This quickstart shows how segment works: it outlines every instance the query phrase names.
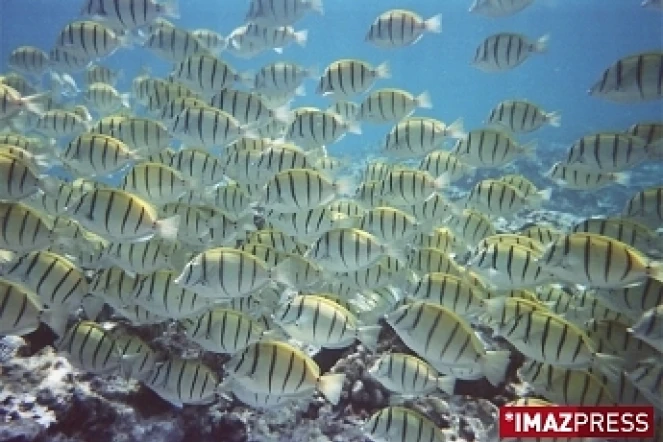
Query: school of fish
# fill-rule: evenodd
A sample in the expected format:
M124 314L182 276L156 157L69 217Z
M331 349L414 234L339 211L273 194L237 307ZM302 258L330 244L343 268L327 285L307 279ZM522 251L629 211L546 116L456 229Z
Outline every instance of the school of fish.
M342 400L345 374L322 372L311 356L321 349L340 349L359 343L376 355L367 373L395 396L453 395L456 380L486 379L495 386L504 382L514 353L526 358L516 375L537 395L512 404L560 405L650 404L663 413L663 238L663 183L636 191L621 213L598 214L562 231L541 222L516 231L498 231L494 221L550 205L553 186L590 191L627 183L631 167L663 160L663 121L648 121L607 132L585 134L546 174L552 187L540 190L524 175L505 172L511 162L535 154L535 143L520 144L517 135L560 124L562 116L523 99L505 100L486 112L486 126L464 131L462 118L450 123L414 114L434 105L424 86L412 91L391 88L389 62L374 66L357 58L336 60L321 71L288 61L269 63L256 72L237 72L228 58L250 58L269 50L281 54L290 43L304 46L310 35L294 26L306 14L324 14L321 0L250 0L245 22L225 37L211 29L185 29L170 21L180 17L176 0L85 0L80 14L62 29L51 48L18 47L9 56L10 71L0 75L0 335L27 335L45 323L58 337L56 346L79 370L136 379L176 406L210 404L220 395L232 396L249 407L268 408L311 399L316 392L335 405ZM588 90L597 99L628 103L663 99L663 51L648 51L617 59ZM401 51L442 31L441 15L425 18L410 10L387 10L366 25L365 45ZM549 37L504 33L486 36L467 61L487 75L520 67L529 57L545 57ZM367 437L377 442L443 441L445 436L426 416L396 404L376 412L362 425ZM227 355L223 370L152 348L139 331L165 322L202 351ZM359 179L346 159L334 156L334 143L345 136L360 137L362 125L386 126L379 160L367 162ZM131 80L131 90L115 89L124 72L103 64L115 51L134 50L172 63L172 71L163 79L144 71ZM495 18L513 15L527 8L534 0L474 0L470 13ZM478 168L506 169L502 177L471 182L467 196L453 201L444 194L451 182L470 180ZM329 98L330 108L290 107L290 101L314 85L314 93ZM379 352L379 336L394 331L411 353ZM497 348L482 339L477 330L490 330L506 344ZM38 87L43 77L51 80L51 91ZM642 6L661 9L659 1L645 1Z

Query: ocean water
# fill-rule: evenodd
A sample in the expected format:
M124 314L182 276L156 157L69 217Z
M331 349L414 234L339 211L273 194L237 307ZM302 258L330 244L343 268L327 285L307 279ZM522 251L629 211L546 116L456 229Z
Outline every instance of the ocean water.
M511 17L493 19L467 13L472 0L388 0L357 2L350 0L326 0L324 4L324 15L308 14L295 27L310 30L306 47L288 46L282 55L269 51L247 61L228 55L223 57L240 71L257 71L262 65L278 60L291 60L306 66L317 66L321 72L325 66L339 58L359 58L375 65L388 60L393 78L379 81L375 87L399 87L416 94L429 90L434 108L417 110L417 115L433 116L448 123L462 116L466 129L481 127L493 105L504 99L524 98L540 104L546 110L558 110L562 116L562 128L545 127L522 140L537 139L544 150L571 143L577 138L593 131L624 129L637 121L661 119L663 112L660 102L624 105L608 102L588 95L587 90L614 61L635 52L660 48L663 44L663 14L640 7L640 0L536 0L533 5ZM61 28L77 17L82 2L76 0L3 0L0 4L0 65L5 71L8 54L18 45L33 45L49 51ZM548 54L533 56L517 69L501 73L485 73L470 66L476 48L486 36L499 32L519 32L535 40L545 34L551 35ZM442 34L426 34L414 46L389 50L376 48L364 41L368 28L378 14L392 8L412 9L425 18L442 13ZM206 27L226 35L243 23L250 2L243 0L180 0L180 19L175 23L189 29ZM171 65L140 47L118 51L102 63L112 67L122 68L126 74L117 89L129 91L131 79L144 66L149 66L154 75L166 75ZM349 134L329 152L344 154L358 150L378 153L377 146L390 127L386 125L373 126L364 124L362 136ZM315 82L310 80L306 83L307 95L296 99L291 105L328 106L329 100L315 95Z

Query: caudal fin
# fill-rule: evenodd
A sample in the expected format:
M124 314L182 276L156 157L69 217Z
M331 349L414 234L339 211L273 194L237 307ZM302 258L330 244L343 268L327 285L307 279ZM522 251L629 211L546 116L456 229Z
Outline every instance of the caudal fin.
M437 378L437 388L445 393L449 395L453 395L454 394L456 379L451 376L441 376Z
M359 326L357 332L357 338L366 348L372 352L376 352L379 336L382 329L382 326Z
M426 20L424 24L425 26L426 31L433 33L440 33L441 31L441 21L442 15L438 14Z
M345 378L345 374L328 374L320 377L318 381L318 389L323 396L331 403L336 406L340 400L340 399Z
M159 235L163 238L167 240L176 240L178 232L180 221L180 215L175 215L175 216L157 221L157 231Z
M492 385L496 386L503 382L505 378L507 369L510 361L510 352L505 350L499 351L486 351L486 354L481 358L480 362L484 376Z

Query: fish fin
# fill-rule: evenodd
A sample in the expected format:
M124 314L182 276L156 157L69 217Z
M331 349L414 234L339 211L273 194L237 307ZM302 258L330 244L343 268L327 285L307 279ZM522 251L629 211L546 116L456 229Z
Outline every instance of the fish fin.
M486 351L486 354L481 358L480 365L481 363L483 373L486 378L492 385L496 386L503 382L505 378L507 369L510 362L510 352L505 350L498 351Z
M272 118L280 122L284 123L288 123L292 121L294 113L290 108L288 104L272 109Z
M168 17L175 19L179 19L180 17L179 0L166 0L159 4L163 9L163 14Z
M464 121L462 117L461 117L456 120L446 127L446 135L452 138L456 138L457 139L466 137L467 134L464 130Z
M429 92L428 91L424 91L419 95L415 98L416 104L419 108L429 109L433 107Z
M618 172L616 173L612 173L612 178L615 183L624 186L628 186L630 182L630 174L627 172Z
M544 53L547 52L550 38L550 34L546 34L539 38L533 45L533 51L540 53Z
M308 0L310 1L309 6L310 10L324 16L324 12L322 0Z
M354 194L356 189L356 184L355 180L351 177L343 177L334 182L335 192L337 196L350 196Z
M438 389L449 395L453 395L455 389L456 379L451 376L438 376L436 383Z
M442 14L438 14L426 20L424 23L425 30L432 33L440 33L441 31L441 24Z
M366 348L372 352L376 353L379 336L382 329L381 326L360 326L357 330L357 338Z
M387 79L391 77L390 67L388 62L386 61L378 65L375 69L375 74L376 78L378 78Z
M611 379L619 379L626 363L624 359L620 357L603 353L595 353L593 358L592 365L599 371Z
M320 377L318 381L318 389L323 396L332 404L337 405L340 400L341 395L345 379L345 374L328 374Z
M22 97L20 100L21 104L27 112L39 115L42 115L45 111L44 104L39 102L42 99L46 97L46 93L39 93L33 95Z
M169 218L163 219L157 221L157 230L160 236L165 239L170 240L176 241L180 222L180 215L176 215Z
M551 126L556 127L560 127L561 125L561 114L557 111L552 111L554 112L547 113L545 116L547 123Z
M532 141L520 146L520 150L524 156L528 158L529 159L535 159L536 157L536 150L537 144L536 140L532 140Z
M67 328L67 323L69 315L69 311L63 306L59 306L57 307L52 307L49 309L43 311L40 318L45 324L49 326L54 333L58 336L64 336Z
M646 268L646 272L649 277L660 282L663 282L663 261L652 261L648 263Z
M81 304L82 308L88 319L95 321L103 308L105 301L101 298L91 295L87 295L82 299Z
M305 29L294 33L294 37L295 41L299 46L304 47L305 47L308 39L308 30Z

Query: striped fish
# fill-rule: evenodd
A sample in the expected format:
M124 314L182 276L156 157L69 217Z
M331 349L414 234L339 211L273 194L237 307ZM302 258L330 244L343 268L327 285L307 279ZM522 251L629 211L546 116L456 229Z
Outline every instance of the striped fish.
M629 333L628 326L614 320L601 320L591 319L585 323L585 331L588 337L594 341L599 352L610 354L624 358L627 363L645 359L657 357L657 350L633 334Z
M389 88L375 90L368 95L361 102L357 116L357 120L380 124L385 123L396 123L405 118L413 114L417 108L428 109L432 108L430 96L427 91L415 96L405 90Z
M525 209L533 209L538 207L545 201L550 200L551 189L547 189L526 198L517 188L500 180L486 179L478 182L473 186L467 197L465 207L490 215L497 217L510 217Z
M74 309L78 307L82 299L89 291L87 279L82 270L64 257L48 251L37 251L25 254L2 266L2 272L8 279L18 282L36 293L45 305L56 307L66 306Z
M440 148L447 137L456 138L463 137L465 134L463 130L463 120L459 119L448 125L436 119L424 117L410 117L401 121L395 125L386 137L383 146L384 151L390 155L398 157L407 157L444 152L434 150Z
M630 175L626 172L596 172L588 168L581 164L568 164L557 162L543 175L555 182L558 185L565 188L577 190L596 190L611 185L616 184L624 186L628 186L630 179Z
M401 242L412 238L422 226L414 217L398 209L392 207L382 206L367 211L359 221L358 228L368 232L376 236L381 243L388 243Z
M250 21L260 25L272 27L285 26L291 25L305 16L309 12L323 13L322 0L251 0L248 13L245 18L246 21Z
M292 338L310 345L326 348L346 348L358 340L370 351L376 351L379 334L381 330L381 326L362 326L356 316L340 305L326 298L314 295L299 295L280 306L275 313L275 322Z
M224 179L223 165L219 159L204 149L188 148L184 148L177 152L173 157L169 165L181 173L184 177L201 185L216 185Z
M219 307L215 307L197 316L179 321L184 327L186 336L192 341L198 344L207 351L233 355L270 334L259 322L246 314L230 309Z
M372 87L376 80L383 78L390 78L389 64L385 62L375 67L363 61L355 59L342 59L333 62L325 68L317 86L316 93L325 96L331 96L336 100L349 98L353 96L361 94L367 91Z
M0 248L20 253L25 253L46 248L54 243L58 237L57 232L53 231L51 222L42 214L21 203L0 202Z
M344 137L346 133L361 134L361 129L356 123L344 121L335 114L323 111L313 108L304 108L295 113L294 119L289 125L286 136L288 140L307 150L317 149L335 143Z
M283 232L305 240L311 238L315 239L324 233L337 228L353 227L356 223L356 219L337 211L330 210L328 206L324 206L306 211L290 213L274 213L267 216L269 223Z
M334 274L334 280L358 290L376 289L389 286L400 286L404 280L409 280L412 276L410 271L397 259L387 255L372 265L355 271Z
M86 82L89 85L95 83L105 83L114 86L120 78L124 75L122 70L117 71L105 66L94 64L96 65L91 65L85 70L85 74Z
M177 0L169 0L157 3L155 0L86 0L81 10L81 15L102 21L110 26L122 29L133 29L142 27L151 24L156 18L165 17L179 18L179 12Z
M661 150L663 146L646 144L646 141L636 136L614 132L602 132L584 136L578 140L569 148L566 163L572 165L578 164L595 171L606 172L619 172L633 167L649 159L653 159L661 156Z
M276 62L262 67L256 74L254 82L254 87L255 91L263 94L271 95L281 93L290 94L294 94L306 78L316 77L316 69L312 68L305 68L294 63L286 62Z
M444 442L446 439L444 434L433 421L421 414L412 410L398 406L391 406L382 409L374 413L362 427L363 432L373 441L406 442Z
M160 163L146 162L135 165L128 170L119 187L123 190L146 200L158 206L177 201L191 188L192 184L189 180L185 179L183 175L173 168Z
M460 316L465 317L473 316L481 312L485 308L483 302L488 295L485 291L457 276L447 273L432 272L425 274L414 284L407 291L409 296L417 300L435 303L445 307L451 310Z
M40 299L32 292L18 284L0 278L0 334L5 335L14 335L21 336L35 331L40 325L44 308Z
M601 78L589 90L589 95L612 101L622 103L634 103L659 99L663 96L663 74L660 67L663 62L663 52L658 51L633 54L618 60L604 71Z
M116 309L121 309L135 303L132 297L135 286L135 278L120 268L112 266L107 268L101 269L93 274L89 284L89 294L103 300L107 304Z
M452 209L449 209L449 215L446 223L448 228L467 246L471 248L475 247L482 239L497 234L496 230L489 218L482 213L471 209L465 209L459 214L454 214Z
M242 352L235 355L225 364L224 369L228 376L230 385L237 384L250 392L292 397L312 394L315 390L319 391L328 401L335 405L339 402L344 380L346 374L331 374L321 375L318 365L304 353L291 345L284 342L274 341L266 341L252 344Z
M629 127L626 133L642 138L647 144L651 144L663 138L663 123L657 122L641 122L633 125Z
M176 237L179 221L179 216L160 220L154 207L139 197L118 189L96 189L84 193L80 199L68 210L72 217L79 222L81 226L100 236L112 241L125 242L148 240L157 234L166 239L171 239Z
M177 276L175 272L171 270L159 270L150 274L137 276L135 280L135 287L132 296L134 303L140 305L155 314L174 319L178 319L191 316L199 313L208 308L210 304L208 299L198 295L193 291L181 287L174 282Z
M32 75L39 77L49 69L50 60L48 54L39 48L32 46L21 46L16 48L9 54L8 65L13 69L21 73Z
M500 72L510 70L520 65L528 59L531 54L545 53L547 50L549 36L545 35L533 42L526 37L520 34L508 33L498 33L488 37L477 47L472 64L475 67L485 72Z
M425 20L412 11L396 9L386 11L379 15L371 25L365 38L366 41L380 48L397 48L415 44L422 37L425 32L434 33L441 33L441 13Z
M171 357L162 364L156 366L154 370L144 379L144 384L161 397L180 409L185 404L208 404L216 400L216 395L219 384L219 379L215 372L198 360L188 360L175 357Z
M599 377L584 370L565 369L534 361L529 361L518 370L519 378L533 385L536 392L556 404L570 406L608 406L617 404L608 387Z
M104 83L91 83L88 87L83 96L87 103L101 114L106 115L121 109L130 109L130 94L121 94L111 85Z
M648 278L641 284L624 288L610 289L601 289L593 290L593 294L599 298L607 306L613 310L620 312L631 319L634 322L638 320L644 312L658 305L663 304L663 283L652 278Z
M469 12L494 18L508 16L518 13L533 3L534 0L475 0L469 10Z
M657 228L663 224L663 187L651 187L635 193L627 202L622 212L622 216L637 220L651 228Z
M411 270L416 274L422 276L428 273L443 273L458 276L462 276L464 272L463 267L457 263L450 255L443 251L433 248L412 249L407 256L407 268Z
M305 256L327 270L340 273L357 270L368 267L387 255L395 255L389 246L381 244L377 238L369 233L355 228L343 228L332 230L323 234L310 248L306 253Z
M276 174L266 184L264 190L265 195L261 205L267 210L289 213L305 210L310 210L325 205L338 196L347 195L353 190L353 184L350 179L344 178L333 182L318 172L310 169L290 169Z
M61 72L75 73L77 72L84 71L89 66L91 61L88 57L73 54L60 47L56 46L49 52L50 65L52 69Z
M663 354L663 305L659 305L646 311L638 321L629 330L633 336L649 344Z
M160 238L153 238L147 241L127 243L122 242L110 243L104 250L104 257L127 272L134 272L140 274L148 274L171 266L177 248L175 244Z
M539 309L535 309L510 318L503 327L495 329L496 334L507 340L526 357L536 361L550 364L559 367L580 369L594 366L602 370L607 368L608 371L623 366L624 360L598 352L594 343L585 332L571 323L552 313Z
M217 32L210 29L201 28L192 31L192 35L197 38L200 43L210 52L214 54L217 54L225 49L226 49L228 43L226 38Z
M543 270L552 274L558 278L568 282L598 288L621 288L642 283L649 277L659 280L663 280L662 263L648 260L637 250L630 246L615 239L591 233L571 233L561 237L549 246L542 257L537 261Z
M144 46L150 51L159 57L172 63L180 63L190 56L207 53L207 49L190 31L176 27L166 26L162 26L151 32Z
M189 56L180 63L176 65L174 69L171 73L171 77L180 81L194 90L206 96L210 96L216 92L233 86L239 83L249 81L237 72L227 63L218 58L211 55L202 53ZM211 103L213 106L218 107L215 103Z
M56 344L58 350L67 353L69 362L80 370L96 374L106 374L124 370L123 365L125 363L115 339L110 332L101 325L90 321L79 321L72 326Z
M222 110L211 107L199 108L186 108L174 118L171 124L171 134L184 143L210 148L216 146L224 146L231 143L244 135L245 130L235 118Z
M452 151L453 154L461 161L471 166L478 167L498 167L503 166L515 160L520 157L529 157L533 155L536 143L532 142L522 145L518 144L514 138L505 131L489 129L479 129L468 132L467 136L458 140Z
M79 20L67 24L57 37L56 42L56 47L60 50L69 54L77 58L86 59L89 61L99 58L103 58L110 55L121 47L129 44L125 36L121 36L109 27L98 22L87 20Z
M462 369L473 368L478 368L492 385L499 385L504 379L510 356L509 351L486 351L470 325L452 311L439 305L427 302L418 301L413 303L403 305L387 315L385 319L408 347L426 360L440 371L449 367Z
M208 250L195 256L192 260L188 262L174 283L194 291L202 296L218 299L240 297L244 297L268 284L272 275L265 262L248 253L234 249L222 247Z
M402 353L390 353L380 356L368 369L368 374L391 392L407 396L415 396L426 395L440 390L450 395L454 393L455 382L453 378L442 376L429 364L415 356Z
M131 360L125 376L141 381L145 380L146 376L156 368L160 358L159 354L149 346L149 344L139 337L128 333L121 328L123 327L116 327L112 332L119 352L125 360Z
M138 160L140 157L138 153L130 148L125 142L107 135L97 134L85 133L76 137L69 143L60 157L67 166L75 170L77 174L89 177L104 176L111 174L121 169L132 162Z
M626 373L627 377L636 387L650 402L655 407L659 410L663 410L663 382L660 381L663 379L663 363L661 363L660 359L649 359L640 361L635 369Z
M243 125L248 125L252 127L264 126L274 119L289 123L290 119L290 115L286 108L271 109L258 93L243 91L227 87L211 97L210 102L211 106L222 110L228 113L238 120Z
M557 112L547 112L537 105L531 102L523 100L506 100L501 102L492 109L487 120L491 123L501 125L516 133L526 133L534 131L546 125L557 127L561 126L561 115Z
M55 109L44 112L37 118L35 128L39 132L43 135L51 138L72 137L85 131L89 128L89 122L77 114L73 112L66 111L61 109Z
M495 243L477 251L468 262L467 267L481 276L492 288L502 290L519 289L538 286L554 280L553 274L548 267L542 265L538 260L540 253L519 244L507 243Z
M500 329L511 323L515 318L519 318L523 314L538 310L547 311L547 306L534 299L529 299L521 295L529 292L519 290L508 292L506 296L497 296L482 300L481 304L486 314L481 319L482 322L489 325L494 329ZM516 296L507 296L509 295L518 295Z

